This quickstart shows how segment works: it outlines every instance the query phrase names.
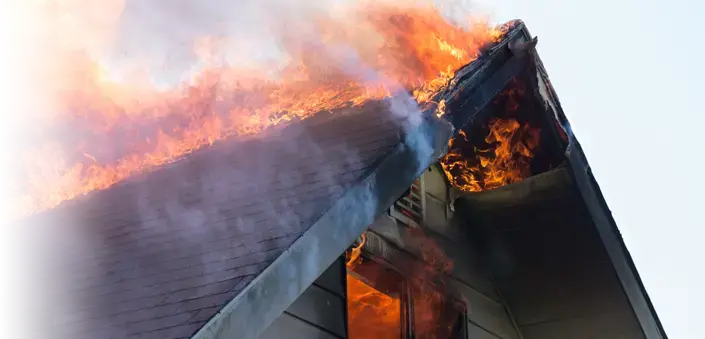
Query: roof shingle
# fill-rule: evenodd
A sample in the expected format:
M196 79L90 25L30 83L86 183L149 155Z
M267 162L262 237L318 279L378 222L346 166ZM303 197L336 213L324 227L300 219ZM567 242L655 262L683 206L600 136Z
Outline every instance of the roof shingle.
M399 127L377 103L333 119L326 113L259 138L232 141L197 152L174 164L69 202L31 220L62 235L41 252L52 259L52 266L63 280L59 283L69 303L57 306L61 321L52 312L49 329L55 338L59 327L75 338L177 338L190 336L248 284L311 225L350 185L358 180L372 164L399 141Z

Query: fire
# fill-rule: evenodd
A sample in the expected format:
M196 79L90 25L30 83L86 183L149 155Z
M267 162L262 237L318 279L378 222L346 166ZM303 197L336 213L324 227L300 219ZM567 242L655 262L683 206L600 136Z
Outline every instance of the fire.
M364 338L397 339L401 337L401 303L400 299L385 294L366 284L352 275L347 273L348 319L349 338Z
M348 325L350 338L399 338L401 333L401 300L397 297L390 296L375 289L348 272L347 277L347 291ZM362 235L358 245L346 252L346 266L349 272L354 270L355 266L363 262L362 249L365 244L367 230Z
M361 240L359 244L355 247L346 253L347 260L346 263L346 267L349 269L353 269L355 265L362 261L361 255L362 253L362 249L365 244L366 240L366 230L361 236Z
M440 163L450 183L461 190L471 192L478 192L492 189L523 180L531 175L531 161L535 156L534 152L540 141L540 129L533 127L527 123L521 123L516 117L492 117L488 123L488 132L483 141L486 146L476 145L469 140L466 131L460 130L459 135L449 141L447 154L441 159ZM496 101L504 104L500 109L504 110L505 115L515 115L519 107L519 98L524 94L523 87L514 80L512 87L500 94Z
M359 244L346 252L347 282L347 302L349 338L399 338L401 334L401 301L398 297L394 297L377 290L359 279L349 272L354 271L355 267L363 262L362 249L365 244L367 231L361 235Z
M401 279L401 275L389 274L382 266L365 261L364 265L361 252L366 240L367 230L362 236L360 243L346 253L347 261L347 292L349 337L354 339L363 338L400 338L403 309L406 305L401 301L398 293L386 293L376 289L358 278L357 273L383 286L397 286L397 288L408 288L413 306L413 311L406 320L412 322L414 337L434 339L449 338L456 320L451 309L454 305L447 300L445 293L444 276L449 273L453 265L438 245L420 229L411 229L404 242L415 243L420 250L419 254L422 260L409 267L410 271L404 283L394 279Z
M370 100L386 98L399 89L410 91L421 105L431 102L433 96L449 82L455 70L475 59L484 44L500 39L506 27L495 28L482 21L472 21L466 29L450 24L430 5L412 5L400 3L360 1L352 12L348 7L344 20L312 15L311 25L316 39L290 35L295 29L280 28L279 34L288 55L285 66L259 65L232 66L217 62L222 45L244 43L205 36L194 41L194 54L200 58L202 69L175 87L161 88L137 65L134 74L115 73L109 65L88 53L65 53L58 57L51 84L54 107L36 127L47 132L35 138L18 160L21 166L14 209L17 216L35 213L95 190L105 189L127 178L175 161L196 150L233 137L253 136L280 125L307 118L319 112L331 112L341 108L358 106ZM77 34L91 27L71 27L70 32ZM374 79L366 78L364 70L372 71L378 76ZM90 36L91 43L106 43L96 37ZM78 42L60 40L59 44L71 42L72 52ZM92 22L75 17L73 22Z
M527 124L522 125L515 119L492 119L489 124L489 133L484 141L491 146L485 149L476 149L476 158L467 158L462 151L462 147L466 147L469 142L466 133L461 130L459 136L449 141L449 152L440 162L448 179L455 187L468 192L477 192L496 188L522 180L531 175L531 160L534 156L533 150L538 146L540 134L538 129L533 128Z

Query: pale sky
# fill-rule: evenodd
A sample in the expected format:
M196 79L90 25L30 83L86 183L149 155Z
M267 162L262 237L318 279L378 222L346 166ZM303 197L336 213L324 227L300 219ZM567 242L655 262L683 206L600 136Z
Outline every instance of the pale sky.
M705 110L702 99L705 92L705 50L702 38L705 3L685 0L661 1L612 0L572 1L542 0L482 0L499 21L515 18L523 19L532 34L539 37L538 50L575 133L581 143L669 338L678 339L705 339L705 263L705 215L704 180L705 154Z

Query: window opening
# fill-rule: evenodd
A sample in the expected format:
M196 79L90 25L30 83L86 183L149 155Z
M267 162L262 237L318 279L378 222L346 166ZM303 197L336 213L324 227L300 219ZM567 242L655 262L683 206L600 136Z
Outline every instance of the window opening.
M406 277L384 264L363 255L353 260L348 256L347 286L348 334L349 339L460 339L466 338L466 314L464 306L431 284L421 282L410 277Z
M347 276L348 338L353 339L367 339L371 338L388 339L397 339L402 338L402 279L396 272L383 268L371 261L367 261L355 266L355 271L348 270Z
M410 188L395 203L390 209L389 214L391 217L404 224L410 227L418 228L421 223L425 220L425 193L423 175L415 180Z

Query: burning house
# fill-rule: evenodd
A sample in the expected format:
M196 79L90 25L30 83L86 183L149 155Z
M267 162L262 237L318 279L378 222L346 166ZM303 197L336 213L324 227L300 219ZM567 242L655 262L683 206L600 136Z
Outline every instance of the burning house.
M36 330L74 338L449 338L507 339L596 338L666 338L632 261L534 47L537 41L520 21L505 25L501 37L486 43L476 59L459 69L422 103L420 116L399 115L412 96L381 98L307 118L264 136L215 144L158 169L64 203L26 219L35 224L62 224L62 228L47 239L47 254L59 245L66 254L52 263L50 270L71 271L66 281L56 282L63 293L46 297L56 301L57 311ZM80 242L57 241L59 234L80 234Z

